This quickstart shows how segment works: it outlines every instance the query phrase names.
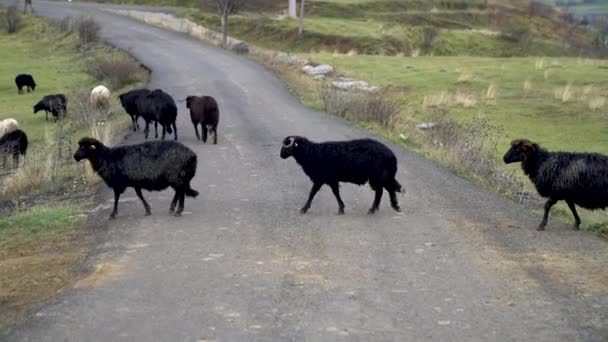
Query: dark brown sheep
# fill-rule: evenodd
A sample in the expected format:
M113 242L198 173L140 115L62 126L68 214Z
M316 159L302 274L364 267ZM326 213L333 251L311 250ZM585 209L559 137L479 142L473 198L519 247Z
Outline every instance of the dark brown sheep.
M198 130L198 125L202 125L202 141L206 143L207 137L207 133L213 134L213 143L217 145L217 129L220 114L218 105L215 99L210 96L189 96L185 99L187 107L190 111L191 119L194 127L196 136L198 140L201 140Z

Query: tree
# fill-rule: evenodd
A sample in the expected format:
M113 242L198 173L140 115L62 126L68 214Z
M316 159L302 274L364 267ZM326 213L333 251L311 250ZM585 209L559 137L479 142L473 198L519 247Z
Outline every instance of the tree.
M300 38L303 34L304 20L305 4L305 0L301 0L300 7L299 19L298 26L298 35Z
M216 8L217 13L220 18L221 27L222 35L222 46L227 47L228 27L229 16L238 13L242 9L246 2L246 0L214 0ZM210 0L202 0L202 5L203 5Z

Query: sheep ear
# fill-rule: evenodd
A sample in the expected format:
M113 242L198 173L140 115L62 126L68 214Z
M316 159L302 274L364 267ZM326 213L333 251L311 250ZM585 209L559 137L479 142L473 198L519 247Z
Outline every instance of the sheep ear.
M294 143L294 147L298 147L298 143L296 143L298 142Z

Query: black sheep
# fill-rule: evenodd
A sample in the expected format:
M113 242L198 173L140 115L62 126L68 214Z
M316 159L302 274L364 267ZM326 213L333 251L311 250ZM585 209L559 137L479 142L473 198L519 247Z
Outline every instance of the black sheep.
M65 115L67 112L67 99L65 95L62 94L46 95L33 107L33 112L36 113L39 111L44 110L46 115L46 119L48 122L48 112L51 112L56 121L61 116Z
M26 156L28 146L28 142L27 135L22 130L18 129L5 134L0 139L0 152L3 157L3 165L6 166L6 159L7 155L13 155L14 167L17 168L19 164L19 155Z
M93 168L106 184L114 190L114 206L110 218L116 218L119 196L129 187L133 187L144 206L146 215L151 215L150 207L143 196L141 190L160 191L170 186L176 191L170 206L170 213L174 212L178 199L179 205L174 215L180 216L183 210L185 196L196 197L198 192L190 188L190 182L195 175L197 164L197 156L193 151L178 142L168 141L161 141L147 142L140 144L111 148L104 145L96 139L86 137L79 140L79 147L74 156L76 161L88 159Z
M28 74L20 74L16 76L15 81L16 85L18 89L18 94L23 94L23 90L22 89L23 87L27 87L27 91L30 92L30 90L35 90L36 84L32 76Z
M397 199L396 192L401 192L401 186L395 178L397 170L397 159L391 150L380 142L370 139L365 139L335 142L314 143L304 137L296 136L289 136L284 139L280 155L284 160L292 155L313 183L307 202L299 212L303 213L307 212L315 195L324 184L329 185L339 204L339 214L344 214L344 204L340 197L339 190L339 182L347 182L362 185L368 182L375 193L373 204L369 211L370 215L378 209L384 189L389 192L392 209L400 211Z
M176 124L177 112L177 107L174 100L170 95L159 89L157 89L144 96L139 97L137 101L139 112L146 122L146 126L144 131L146 140L148 138L149 128L149 123L154 121L155 129L155 138L158 138L157 126L160 123L163 129L161 139L165 139L165 132L170 134L174 133L174 140L178 139Z
M136 89L119 95L119 99L125 111L129 114L132 119L133 125L133 131L137 131L139 127L138 123L138 119L141 115L138 109L137 101L150 93L150 90L146 89Z
M549 212L552 206L561 200L565 200L575 219L574 229L578 230L581 222L574 205L589 209L605 209L608 205L608 157L600 154L587 153L550 152L543 149L537 144L525 139L512 141L511 147L503 157L505 163L521 162L524 173L528 175L540 195L548 199L544 207L544 216L537 230L544 230L547 223Z
M196 96L188 96L186 99L186 104L190 111L191 121L192 121L197 139L201 140L198 130L198 125L202 125L202 141L206 143L207 137L207 133L213 134L214 140L214 144L217 144L217 128L219 121L219 107L216 100L210 96L204 96L200 97Z

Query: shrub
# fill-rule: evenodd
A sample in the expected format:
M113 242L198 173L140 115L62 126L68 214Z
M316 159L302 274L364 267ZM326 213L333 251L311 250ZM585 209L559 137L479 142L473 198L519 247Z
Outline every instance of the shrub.
M10 6L7 10L5 14L4 22L4 26L5 26L7 31L9 34L17 32L18 29L21 22L21 15L15 6Z
M86 47L98 40L98 34L100 27L98 23L90 16L79 16L72 25L73 29L75 28L78 34L79 40L79 46L82 48Z
M385 89L380 91L374 92L361 91L357 90L345 91L338 90L328 85L321 87L319 94L321 99L321 103L325 112L353 121L373 122L385 128L392 128L395 118L400 111L400 106L398 102L389 90Z
M501 128L490 124L486 119L479 119L460 124L453 120L444 117L436 120L436 124L432 129L426 130L424 134L428 144L441 151L448 166L458 172L463 173L488 184L500 193L521 194L525 188L525 184L517 178L503 169L493 157L498 143L497 137L501 136L502 132Z
M89 74L97 80L109 84L112 89L119 89L133 82L137 81L139 72L140 72L139 65L127 57L119 54L115 54L108 57L94 57L88 60L86 67Z

